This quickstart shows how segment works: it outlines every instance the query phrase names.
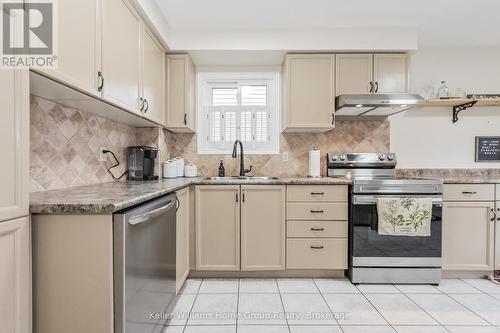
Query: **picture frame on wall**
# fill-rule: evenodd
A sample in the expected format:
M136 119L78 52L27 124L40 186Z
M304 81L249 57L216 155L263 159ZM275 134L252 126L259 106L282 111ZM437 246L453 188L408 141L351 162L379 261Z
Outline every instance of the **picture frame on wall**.
M475 163L483 163L500 162L500 136L476 136L475 141Z

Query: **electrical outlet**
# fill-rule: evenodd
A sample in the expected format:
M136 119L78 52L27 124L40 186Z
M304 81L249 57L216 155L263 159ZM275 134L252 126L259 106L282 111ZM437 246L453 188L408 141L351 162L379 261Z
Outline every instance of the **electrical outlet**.
M282 159L285 163L286 162L289 160L288 152L283 152L282 155Z
M99 161L104 162L107 160L107 153L104 153L105 150L109 150L105 147L100 147L99 150Z

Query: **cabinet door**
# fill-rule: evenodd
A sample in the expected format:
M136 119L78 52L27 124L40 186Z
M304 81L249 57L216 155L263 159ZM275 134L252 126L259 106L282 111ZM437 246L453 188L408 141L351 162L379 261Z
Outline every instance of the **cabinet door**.
M195 77L195 71L194 66L189 55L167 55L167 107L166 124L169 129L173 131L186 132L195 131L194 93Z
M98 96L98 71L100 71L101 40L98 32L100 28L101 4L101 0L73 0L69 1L59 1L57 13L58 27L58 65L56 70L39 70L57 79L76 88L83 90L95 96Z
M144 112L147 117L160 124L164 124L165 122L165 78L164 57L164 53L163 49L149 30L144 27L143 32L143 96L146 100L146 106Z
M104 81L102 97L109 102L124 108L130 111L139 112L141 105L139 100L140 94L140 36L141 32L140 25L140 18L125 0L105 0L102 5L103 9L102 36L103 40L102 45L102 68Z
M284 186L259 186L246 185L241 187L241 194L242 198L241 207L241 269L245 271L264 270L281 270L285 269L285 191Z
M0 123L0 142L2 142L2 165L0 175L0 182L2 186L0 193L0 221L3 221L29 215L29 109L29 91L28 74L27 70L22 70L2 69L0 72L0 85L2 89L0 93L2 97L2 120Z
M223 270L236 271L240 270L240 190L238 185L214 185L212 186L196 186L196 193L196 270Z
M323 54L316 54L314 55L288 55L286 61L286 103L286 114L284 118L284 129L289 131L298 130L328 130L334 127L334 56Z
M27 333L31 332L31 272L29 218L25 217L20 219L0 223L0 322L2 332L6 332Z
M374 54L374 81L376 89L376 93L409 93L409 54Z
M373 81L373 54L336 54L336 95L351 94L368 94L371 92L372 88L371 82Z
M183 285L189 273L190 267L189 254L189 227L190 211L189 188L184 189L176 192L178 201L176 221L177 228L176 229L177 236L176 243L176 292L179 292Z
M443 267L444 270L475 270L480 271L493 270L494 266L494 221L493 216L494 202L448 202L443 205L443 241L442 245Z
M495 234L495 270L500 270L500 201L496 201L496 215ZM497 191L500 189L500 185L497 185ZM500 199L500 195L498 195L498 191L497 193L497 199Z

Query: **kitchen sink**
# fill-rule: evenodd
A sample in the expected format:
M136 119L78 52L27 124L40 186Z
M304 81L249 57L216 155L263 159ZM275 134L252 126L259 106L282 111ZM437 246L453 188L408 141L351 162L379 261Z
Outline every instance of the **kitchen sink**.
M268 177L248 176L230 176L228 177L208 177L204 179L207 180L277 180L280 178L276 177Z

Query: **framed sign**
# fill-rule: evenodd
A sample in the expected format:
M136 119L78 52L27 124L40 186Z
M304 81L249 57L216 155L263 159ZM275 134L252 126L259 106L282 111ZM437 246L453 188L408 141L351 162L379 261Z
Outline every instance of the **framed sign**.
M475 162L500 162L500 137L476 137L475 152Z

